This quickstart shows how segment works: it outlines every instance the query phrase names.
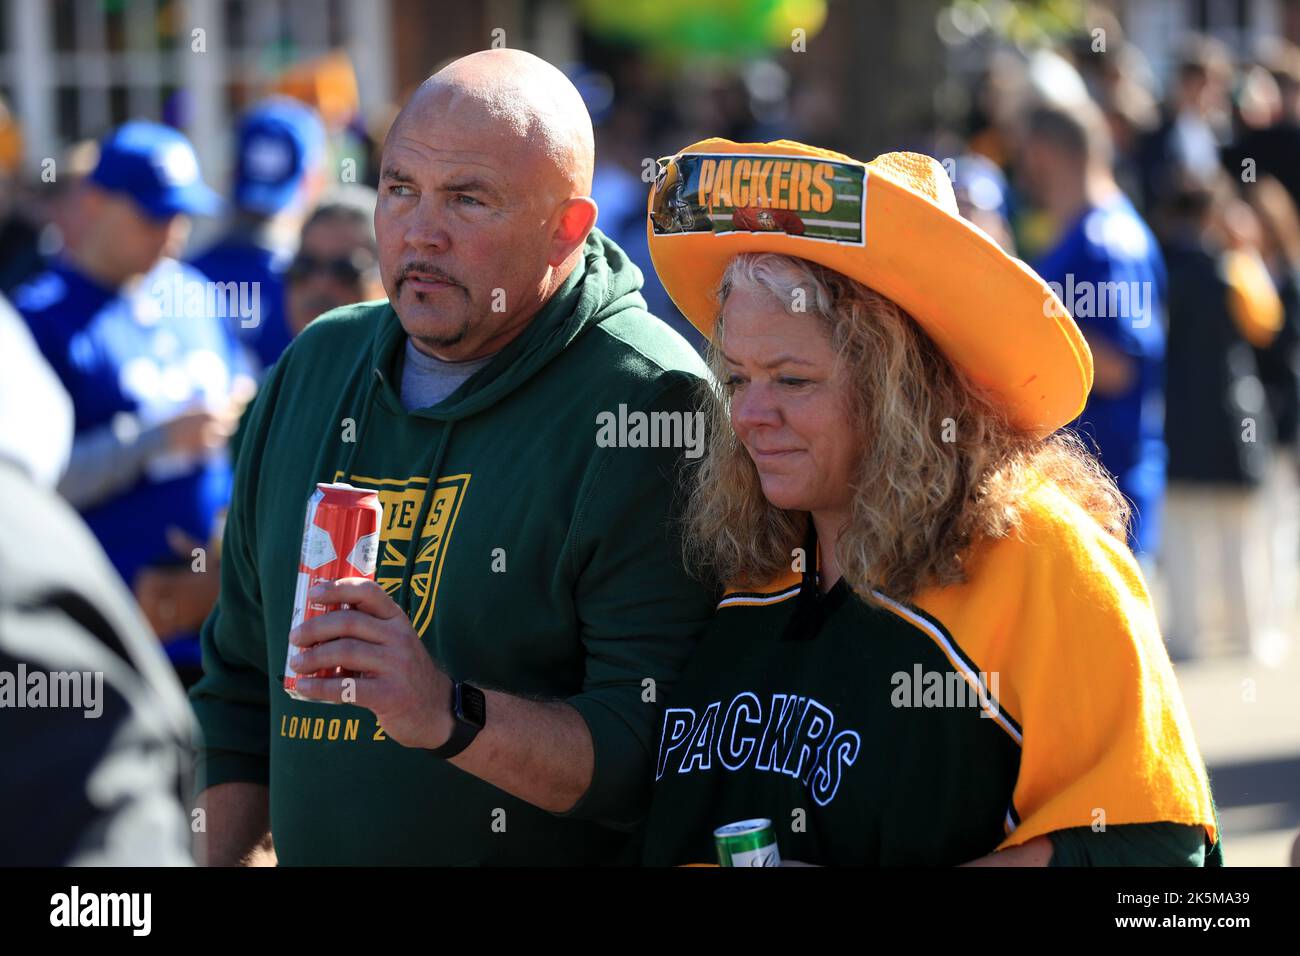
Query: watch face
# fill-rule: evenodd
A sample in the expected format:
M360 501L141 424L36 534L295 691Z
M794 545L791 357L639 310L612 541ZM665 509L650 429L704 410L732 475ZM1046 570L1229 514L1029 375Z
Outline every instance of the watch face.
M481 728L485 725L485 696L482 691L477 688L462 682L458 685L459 699L459 711L462 719Z

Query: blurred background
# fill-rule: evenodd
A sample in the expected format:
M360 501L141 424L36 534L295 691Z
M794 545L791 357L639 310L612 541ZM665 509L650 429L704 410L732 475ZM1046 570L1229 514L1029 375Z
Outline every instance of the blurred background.
M196 630L215 600L223 490L239 416L266 370L305 322L333 306L380 296L371 220L379 150L395 112L422 80L452 58L494 45L527 49L564 69L582 92L596 126L598 223L643 269L650 309L700 346L655 279L646 251L644 208L656 160L709 135L749 141L789 138L867 158L903 148L933 154L949 172L963 214L1056 285L1094 348L1098 384L1078 427L1139 512L1130 542L1148 576L1215 789L1229 864L1288 865L1300 824L1300 611L1300 490L1296 472L1300 388L1300 0L484 0L0 0L0 289L73 399L73 451L45 450L30 428L33 400L0 404L0 450L57 489L87 519L186 684L197 677ZM187 276L260 283L262 320L250 330L223 316L187 315L188 327L222 322L234 344L202 387L173 387L174 342L141 377L139 408L93 412L95 397L44 335L55 314L88 316L131 296L126 284L168 262ZM172 147L166 129L187 137L202 180L222 195L222 208L197 202L146 217L106 206L100 194L142 196L119 178L132 156ZM207 474L207 510L172 514L154 489L163 474ZM159 543L152 553L118 553L104 510L116 508L115 528L135 514ZM128 238L163 229L133 263L120 261ZM128 121L148 121L132 142L103 143ZM96 280L77 293L76 275Z

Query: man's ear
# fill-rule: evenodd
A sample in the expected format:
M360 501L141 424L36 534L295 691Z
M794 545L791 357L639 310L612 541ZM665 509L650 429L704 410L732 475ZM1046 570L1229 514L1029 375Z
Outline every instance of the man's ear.
M561 204L554 220L556 224L552 239L552 248L548 263L553 267L558 267L568 259L585 241L596 221L598 208L594 200L589 197L574 197Z

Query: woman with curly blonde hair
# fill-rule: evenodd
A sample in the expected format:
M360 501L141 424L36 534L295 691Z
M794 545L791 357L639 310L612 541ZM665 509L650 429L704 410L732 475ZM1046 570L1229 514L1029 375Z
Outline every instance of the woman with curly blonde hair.
M691 476L686 542L688 563L728 584L716 614L665 709L642 859L651 864L700 862L713 856L714 830L738 822L770 820L780 856L809 863L1044 865L1094 864L1191 865L1222 862L1208 782L1139 570L1125 543L1129 509L1109 475L1064 426L1079 413L1091 384L1091 356L1066 310L1039 277L959 216L942 166L919 154L889 153L868 164L798 143L744 144L708 139L667 160L650 198L649 238L657 272L683 313L708 336L715 381L705 399L708 443Z

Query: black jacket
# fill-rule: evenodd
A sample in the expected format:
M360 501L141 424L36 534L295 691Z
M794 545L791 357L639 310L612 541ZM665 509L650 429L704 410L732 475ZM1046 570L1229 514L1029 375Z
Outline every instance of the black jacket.
M1168 481L1250 486L1262 480L1274 443L1274 429L1252 348L1238 330L1228 306L1228 287L1217 253L1187 239L1168 241L1164 248L1169 282L1169 332L1167 341L1165 434L1168 447Z
M1295 445L1300 427L1300 279L1295 272L1288 272L1278 291L1283 307L1283 325L1274 341L1267 347L1254 350L1260 374L1275 422L1278 441L1287 445Z

